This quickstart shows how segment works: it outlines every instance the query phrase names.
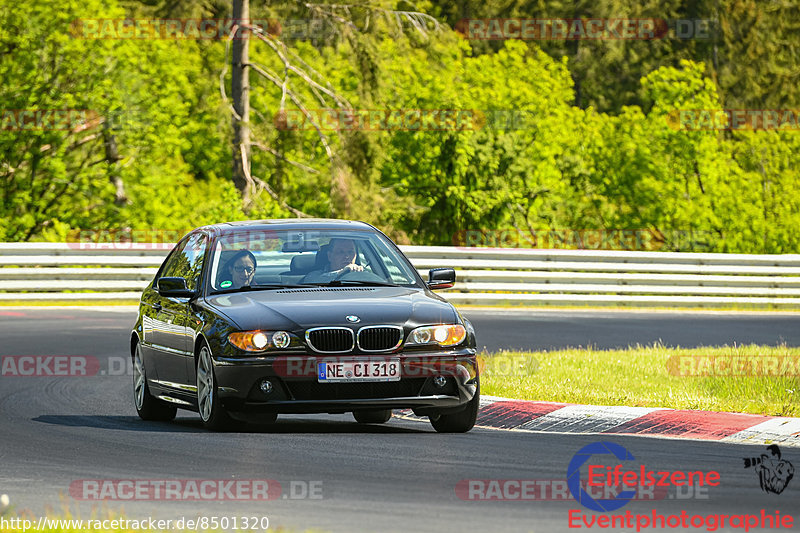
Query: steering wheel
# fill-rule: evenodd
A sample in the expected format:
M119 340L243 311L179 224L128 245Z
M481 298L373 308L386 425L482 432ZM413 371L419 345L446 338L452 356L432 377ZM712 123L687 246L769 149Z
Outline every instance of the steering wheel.
M348 269L347 270L343 270L343 271L336 275L332 281L338 281L342 279L343 277L352 272L354 272Z
M341 273L336 276L333 281L347 280L348 276L351 276L350 279L356 281L371 281L383 283L386 283L386 280L372 272L366 271L353 271L349 269Z

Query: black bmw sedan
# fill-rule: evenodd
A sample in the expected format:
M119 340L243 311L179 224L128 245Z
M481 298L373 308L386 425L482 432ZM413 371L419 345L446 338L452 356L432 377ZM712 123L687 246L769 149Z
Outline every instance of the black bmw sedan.
M412 409L417 416L428 416L433 427L439 432L466 432L474 426L479 404L479 379L473 326L452 305L431 290L452 287L456 273L450 268L431 269L425 282L395 244L376 228L361 222L315 219L229 222L195 229L173 248L141 298L138 318L131 335L134 401L139 416L146 420L172 420L178 407L198 412L206 428L220 430L231 428L237 422L274 422L279 413L352 413L359 423L382 423L389 420L392 409Z

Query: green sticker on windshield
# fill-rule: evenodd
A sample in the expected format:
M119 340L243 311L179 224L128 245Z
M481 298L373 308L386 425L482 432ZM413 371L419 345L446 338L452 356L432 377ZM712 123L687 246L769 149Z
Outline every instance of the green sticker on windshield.
M231 286L233 282L225 280L227 281L221 281L220 286L222 288L227 288Z

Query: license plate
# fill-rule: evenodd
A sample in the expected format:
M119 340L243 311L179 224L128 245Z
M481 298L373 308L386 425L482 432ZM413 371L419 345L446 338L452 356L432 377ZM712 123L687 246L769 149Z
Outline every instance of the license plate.
M330 361L318 363L317 382L378 382L399 381L401 376L399 359L380 359L382 360L346 361Z

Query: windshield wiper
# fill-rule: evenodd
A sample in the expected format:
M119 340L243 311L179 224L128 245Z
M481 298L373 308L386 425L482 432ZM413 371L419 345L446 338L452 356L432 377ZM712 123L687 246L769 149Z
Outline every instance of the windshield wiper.
M379 282L375 281L353 280L334 280L327 283L320 283L314 284L320 286L338 286L348 284L353 284L365 286L375 286L394 287L398 287L399 285L391 283Z

